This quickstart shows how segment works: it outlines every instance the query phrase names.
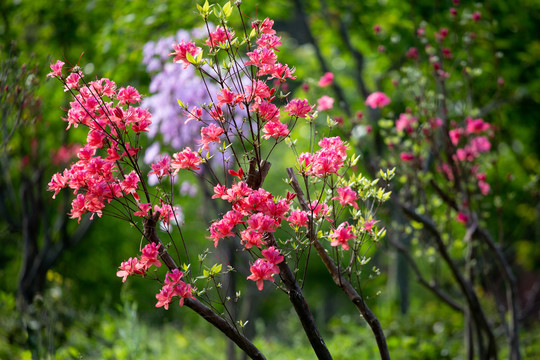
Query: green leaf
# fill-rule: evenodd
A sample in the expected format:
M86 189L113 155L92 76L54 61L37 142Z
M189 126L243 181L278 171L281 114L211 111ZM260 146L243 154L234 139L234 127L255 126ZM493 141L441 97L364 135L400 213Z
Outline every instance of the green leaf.
M208 12L210 8L210 4L209 6L208 0L206 0L204 4L202 10L203 8L203 12L208 13Z
M228 1L223 7L223 12L226 18L230 17L230 16L232 13L232 7L230 1Z

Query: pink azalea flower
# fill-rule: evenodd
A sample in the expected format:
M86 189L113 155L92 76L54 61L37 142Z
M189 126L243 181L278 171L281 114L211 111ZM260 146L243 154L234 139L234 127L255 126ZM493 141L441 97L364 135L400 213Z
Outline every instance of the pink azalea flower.
M119 267L120 270L117 271L116 275L123 278L122 280L124 283L127 279L127 275L128 276L135 274L143 274L144 272L139 265L139 262L137 258L131 258L131 257L126 261L121 263Z
M151 164L152 171L147 174L149 175L156 175L160 180L163 176L172 174L171 173L170 158L167 154L162 159L158 160L155 164Z
M183 151L173 154L173 159L171 162L171 169L173 170L173 174L177 174L180 169L186 169L197 170L201 169L197 166L203 162L198 153L191 151L190 147L186 147Z
M254 246L261 248L263 243L263 234L257 231L250 228L247 228L247 229L241 232L240 235L242 244L245 244L245 248L248 249L252 248Z
M130 86L125 87L127 88L122 88L119 90L117 98L118 98L120 104L133 104L141 102L141 97L137 90L134 87Z
M292 100L284 107L288 110L290 116L295 116L303 118L305 118L308 113L311 112L312 108L309 104L309 102L305 99L300 99L296 98Z
M265 259L258 258L255 263L250 267L251 275L246 278L250 280L256 281L257 287L260 290L262 290L264 285L263 281L268 280L274 282L273 275L275 274L274 269L274 265Z
M349 246L348 241L356 236L354 234L352 231L353 227L346 222L340 224L337 229L332 230L331 234L328 236L331 241L331 246L337 246L341 245L343 250L349 250Z
M489 123L484 122L484 120L480 118L478 119L473 119L469 117L466 120L466 131L468 134L479 133L489 130L491 127Z
M320 111L328 110L333 108L334 99L333 98L326 95L323 96L317 100L318 103L317 110Z
M333 197L332 200L338 200L342 206L348 205L352 206L357 209L358 209L358 204L356 203L357 197L357 193L348 186L344 187L338 188L337 189L338 196Z
M203 144L203 149L208 150L209 150L209 143L214 142L220 142L220 140L219 136L223 134L225 132L224 131L221 127L217 126L213 123L212 123L207 127L205 127L201 128L201 138L200 142L202 146Z
M375 92L370 94L367 98L365 102L366 105L374 109L377 108L382 108L386 106L390 103L390 99L387 95L382 92Z
M286 137L289 133L289 131L286 124L284 124L278 121L274 122L268 122L264 125L263 134L264 132L263 138L268 139L271 137L278 139L281 137Z
M140 260L139 264L145 272L150 266L154 265L157 267L161 267L161 262L158 260L159 250L158 250L161 244L151 243L145 246L142 250L141 260Z
M151 208L152 207L151 203L141 203L137 205L140 210L133 213L134 216L144 217L147 216L148 212Z
M459 142L459 138L460 140L461 135L463 135L463 129L461 128L456 128L458 129L453 129L449 131L449 136L452 143L456 147Z
M235 33L233 30L229 31L228 29L221 26L218 26L215 31L211 32L209 37L205 42L209 47L213 47L216 46L221 43L226 43L233 40Z
M50 67L52 71L45 76L50 77L61 77L62 75L62 68L65 63L59 60L57 60L56 63L52 63L51 62Z
M370 234L372 234L374 224L379 222L373 219L372 219L368 221L365 221L363 225L363 230L367 231Z
M261 251L261 253L268 262L274 265L273 271L275 275L280 273L279 267L276 265L284 261L284 257L280 254L279 250L273 246L268 248Z
M173 62L183 64L184 69L188 67L190 63L187 59L187 52L194 57L198 55L202 50L201 48L196 46L195 43L191 42L186 43L185 41L181 41L181 42L173 46L174 52L168 54L174 56Z
M168 310L169 305L174 295L174 290L172 286L164 286L161 290L159 294L156 295L156 298L158 301L155 306L156 307L160 307L164 306L165 309Z
M292 211L291 211L290 215L286 220L292 225L296 227L303 227L301 226L307 227L308 219L308 214L304 211L297 209Z
M318 83L319 86L322 87L326 87L332 84L334 79L334 74L330 72L327 72L321 77Z

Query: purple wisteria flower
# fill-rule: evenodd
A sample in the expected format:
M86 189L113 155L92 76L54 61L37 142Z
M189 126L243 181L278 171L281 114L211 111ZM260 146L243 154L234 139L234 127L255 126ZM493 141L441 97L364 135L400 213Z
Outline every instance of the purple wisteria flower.
M187 41L202 36L202 31L198 29L190 32L180 29L175 36L167 37L145 44L143 51L143 62L152 77L149 89L152 95L144 99L143 104L152 114L153 125L148 134L149 138L155 138L160 134L164 144L169 145L174 149L179 149L189 146L197 149L196 139L200 138L200 130L202 124L192 120L186 124L187 116L177 103L178 99L191 106L211 103L210 96L200 76L195 72L194 67L183 68L181 64L173 63L169 55L173 44L183 40ZM145 160L150 162L155 160L160 151L159 143L154 142L145 156ZM207 83L210 93L217 93L217 86Z

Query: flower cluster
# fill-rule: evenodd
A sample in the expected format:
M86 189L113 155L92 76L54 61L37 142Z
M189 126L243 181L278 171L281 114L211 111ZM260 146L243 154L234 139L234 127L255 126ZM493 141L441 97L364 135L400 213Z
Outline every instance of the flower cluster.
M130 86L118 89L114 82L106 78L84 83L82 73L76 72L64 78L62 72L61 61L51 65L52 72L48 74L61 80L67 89L74 94L74 100L70 104L67 116L64 120L68 122L68 128L82 125L88 128L86 143L77 153L79 160L68 169L54 175L48 185L48 190L54 191L54 198L62 188L71 188L76 196L72 203L71 217L80 220L83 213L90 213L102 216L103 207L114 199L130 195L138 204L139 198L138 191L140 179L135 171L125 174L124 164L134 164L139 150L136 144L130 145L129 140L142 132L148 131L148 127L151 123L151 114L143 108L131 106L140 102L141 97L135 88ZM71 81L74 77L78 81ZM104 157L97 154L101 152Z
M336 174L343 165L347 156L346 152L347 148L346 144L338 137L329 138L325 137L319 141L318 145L322 148L315 153L302 153L299 157L299 162L304 172L309 175L319 177L325 177L331 174Z
M169 305L172 301L172 298L176 296L180 297L179 304L180 308L184 304L184 300L188 298L194 298L192 286L188 284L181 280L183 276L183 272L178 269L173 269L171 272L167 272L163 286L159 293L155 296L158 301L155 306L158 307L163 307L168 310Z
M127 279L127 277L135 274L144 275L150 267L150 266L155 265L156 267L160 267L162 263L158 260L159 250L160 244L150 243L145 246L142 250L140 259L136 257L134 258L130 258L119 266L119 270L117 272L117 277L122 277L122 281L125 282Z
M246 278L255 281L259 290L262 290L264 285L263 281L267 280L274 282L273 275L281 273L277 264L281 263L284 259L282 255L280 255L279 251L272 246L266 249L261 252L265 259L261 258L257 259L254 264L250 267L251 275Z

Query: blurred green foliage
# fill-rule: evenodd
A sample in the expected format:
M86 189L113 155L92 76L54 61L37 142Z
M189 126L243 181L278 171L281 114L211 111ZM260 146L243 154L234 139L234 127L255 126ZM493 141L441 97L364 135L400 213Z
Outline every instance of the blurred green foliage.
M83 242L64 254L48 278L50 286L31 313L19 318L14 295L20 259L20 234L11 232L0 218L2 247L0 270L0 358L29 359L23 323L42 328L41 345L60 359L117 359L170 358L182 352L187 359L218 358L217 354L225 354L225 339L216 331L184 309L164 310L154 308L157 284L132 278L124 287L115 275L117 265L138 250L140 238L134 230L120 225L112 218L99 219ZM131 84L148 94L149 76L142 65L142 47L147 42L199 24L192 1L131 1L125 2L60 0L56 1L4 1L0 3L0 36L3 58L14 40L20 50L19 65L32 59L39 66L36 96L42 100L40 117L44 128L39 132L43 154L49 154L63 142L77 142L76 137L59 140L66 124L60 120L67 98L55 81L45 81L49 61L59 58L74 66L79 60L89 77L108 77L123 85ZM482 74L475 78L475 103L488 104L494 98L501 99L499 107L489 115L489 120L498 126L498 160L489 177L495 180L492 206L487 207L489 229L500 229L512 245L507 249L519 269L538 272L540 268L539 190L540 154L540 124L537 120L540 100L540 5L535 1L519 0L512 3L500 0L477 5L491 20L478 27L478 56L492 56L482 66ZM345 90L344 98L350 109L350 116L338 105L331 115L345 116L346 126L351 126L355 112L365 110L357 79L358 69L339 31L341 24L347 27L352 45L364 54L365 67L362 74L371 89L391 87L392 72L388 70L417 39L413 36L420 17L427 19L433 29L448 19L448 2L387 0L383 1L323 1L301 1L320 50L337 81ZM401 315L390 287L380 298L374 295L389 279L384 275L369 283L367 288L387 335L390 351L396 359L458 358L462 351L462 318L437 302L421 289L413 287L413 298L409 313ZM312 276L306 283L306 298L323 299L313 310L327 335L329 347L338 359L372 358L376 353L371 337L362 321L349 315L347 304L337 295L327 296L325 287L330 280L319 262L310 264ZM299 24L300 15L294 1L279 0L271 2L244 2L243 9L248 16L273 17L283 38L282 61L295 66L299 81L290 85L302 95L299 87L304 81L313 87L323 71L305 31ZM276 297L264 292L258 311L262 320L253 325L258 335L256 343L269 358L311 359L313 355L293 316L285 312L276 319L271 316L287 307L284 296ZM182 203L188 225L185 235L199 252L208 247L204 219L206 212L197 201L184 198ZM524 359L540 356L537 334L538 326L534 319L522 336ZM381 250L372 255L383 268L391 267L392 258ZM268 180L270 188L282 187L283 174L277 170ZM28 132L19 132L14 140L23 153ZM373 151L374 143L357 143L366 155ZM13 172L17 171L22 156L13 157ZM380 38L372 30L376 23L384 30ZM377 46L383 43L387 49L384 55L377 54ZM506 85L498 90L497 77L503 77ZM57 169L46 170L45 178L49 178ZM462 1L460 6L476 6L472 2ZM286 154L276 156L286 162ZM58 207L50 203L50 212Z

